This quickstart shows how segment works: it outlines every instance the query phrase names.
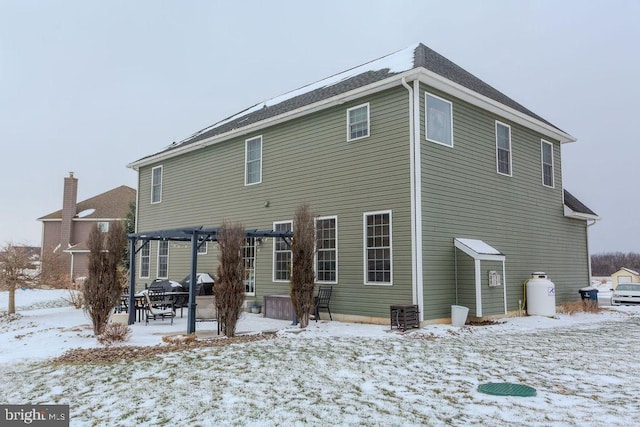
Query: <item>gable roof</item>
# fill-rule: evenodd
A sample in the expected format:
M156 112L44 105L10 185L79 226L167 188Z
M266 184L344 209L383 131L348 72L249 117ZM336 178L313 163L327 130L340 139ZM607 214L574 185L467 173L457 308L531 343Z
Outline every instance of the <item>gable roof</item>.
M129 204L136 201L136 190L125 185L118 187L77 203L74 219L79 218L78 214L83 213L87 213L81 217L88 220L95 219L118 219L125 218L130 209ZM61 220L62 216L62 209L39 218L37 220Z
M569 192L565 188L564 193L564 205L570 209L574 213L578 214L582 216L593 217L591 219L601 219L598 215L579 200Z
M286 116L295 111L345 95L378 84L378 91L387 87L380 84L393 78L393 86L399 85L402 77L418 78L427 84L435 82L446 92L448 87L457 97L460 93L468 93L479 102L487 102L499 105L498 110L507 113L512 112L538 124L563 142L572 142L576 139L560 129L428 47L420 43L399 51L255 105L205 128L178 142L173 143L160 152L142 158L128 165L134 168L147 163L143 160L151 159L160 154L172 155L172 151L186 148L198 142L202 142L282 116Z

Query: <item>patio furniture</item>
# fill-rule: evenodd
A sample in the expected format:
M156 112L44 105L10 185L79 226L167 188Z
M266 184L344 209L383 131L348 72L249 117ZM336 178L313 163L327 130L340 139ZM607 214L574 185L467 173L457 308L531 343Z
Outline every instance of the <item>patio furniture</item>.
M332 291L332 286L320 286L317 295L314 299L314 309L313 313L317 323L319 316L319 309L322 308L327 310L329 314L331 321L332 319L331 311L329 307Z
M158 305L154 306L154 304L150 296L150 294L147 290L143 291L146 302L146 311L145 324L148 325L150 317L154 319L152 320L157 320L157 318L161 318L163 321L166 317L171 319L171 326L173 323L173 319L176 314L172 307L163 308Z

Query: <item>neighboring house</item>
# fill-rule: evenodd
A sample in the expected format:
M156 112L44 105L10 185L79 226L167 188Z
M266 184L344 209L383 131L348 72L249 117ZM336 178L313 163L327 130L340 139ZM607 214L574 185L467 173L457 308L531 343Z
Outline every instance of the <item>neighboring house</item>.
M87 276L89 252L86 242L91 231L96 224L103 232L107 232L111 223L124 220L130 209L130 204L135 202L136 190L124 185L77 203L77 191L78 181L71 172L68 177L64 178L63 208L37 219L43 223L42 240L43 255L46 251L62 252L64 265L72 279Z
M617 288L618 284L625 283L640 283L640 273L630 269L623 267L616 272L611 275L612 285L614 290Z
M390 304L418 304L421 321L449 318L452 304L466 305L472 316L483 317L517 310L523 295L523 283L535 271L545 271L556 286L556 300L575 300L580 287L589 285L588 226L599 217L562 188L561 145L576 139L427 47L419 44L257 105L202 130L184 140L128 165L139 172L137 233L190 226L219 227L223 221L241 222L247 229L292 230L295 209L306 201L317 215L318 247L316 258L317 284L333 285L331 308L334 318L389 323ZM246 293L259 300L270 294L289 294L291 251L281 240L248 239L245 257L255 280ZM160 276L178 279L189 273L190 243L155 240L138 252L138 284ZM198 271L216 271L215 243L199 248Z

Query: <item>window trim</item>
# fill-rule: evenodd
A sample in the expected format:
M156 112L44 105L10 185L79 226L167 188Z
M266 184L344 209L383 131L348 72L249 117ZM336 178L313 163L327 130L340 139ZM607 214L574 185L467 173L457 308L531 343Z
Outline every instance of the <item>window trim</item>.
M109 229L110 223L107 221L98 221L97 224L96 224L100 232L105 233L107 233Z
M513 177L513 158L512 131L511 126L505 123L496 120L494 129L495 133L495 143L496 165L496 172L501 175L506 176ZM498 129L498 125L506 127L509 131L509 136L508 140L509 144L509 173L505 173L500 171L499 167Z
M199 246L197 250L197 255L207 255L208 253L208 241L204 241L203 244L204 245ZM203 247L204 249L204 251L200 251Z
M257 261L258 242L256 237L246 237L242 248L243 254L243 262L245 265L245 271L248 270L246 265L245 248L251 248L247 243L253 241L253 292L246 292L246 279L242 280L245 287L244 295L249 296L256 296L256 276L257 264L256 259Z
M314 282L318 284L338 284L338 247L339 243L338 232L338 219L337 215L331 215L327 216L319 216L314 219L314 228L316 232L315 245L314 267L315 277ZM331 220L332 218L335 222L335 249L332 250L335 252L335 280L331 281L323 280L318 280L318 256L320 252L317 246L318 239L317 234L317 221L322 220Z
M541 177L543 186L549 188L555 188L555 165L554 152L554 148L552 143L541 138ZM545 172L544 168L545 164L544 159L544 149L545 145L550 146L551 160L551 184L549 185L545 183Z
M157 204L162 202L163 172L163 165L158 165L160 166L153 167L151 171L151 187L150 204ZM159 180L160 182L154 184L155 171L159 169L160 171ZM159 193L158 200L154 200L154 189L156 186L159 187Z
M276 240L279 239L274 237L273 239L272 270L272 281L275 283L290 283L290 275L288 280L276 279ZM290 224L290 230L293 231L293 220L286 220L282 221L273 221L273 230L276 231L276 225L281 224ZM291 249L288 249L291 259L292 263L292 253ZM283 251L277 251L280 252L285 252Z
M156 273L156 277L162 279L168 279L169 265L169 251L170 253L169 246L169 241L165 240L159 240L158 243L157 264ZM160 247L162 243L166 243L167 247L166 260L167 272L165 276L160 275L160 262L161 252Z
M263 153L263 139L262 135L257 135L259 136L252 137L245 140L245 150L244 163L245 167L244 178L244 185L247 186L256 185L262 183L262 175ZM260 156L259 160L260 164L259 171L259 177L258 181L249 183L248 180L248 147L249 143L256 140L259 140L260 148ZM258 160L252 160L252 162L256 162Z
M347 109L347 142L355 141L361 139L369 137L371 133L370 129L371 125L370 114L370 104L369 102L362 104ZM353 138L351 136L351 127L350 112L357 109L364 108L362 107L366 107L366 115L367 131L366 135L361 136Z
M363 273L364 285L371 286L393 286L393 227L392 210L383 210L379 211L363 212ZM367 243L367 217L371 215L388 214L389 216L389 246L390 268L390 282L368 282L368 263L367 252L368 248Z
M425 116L424 114L425 134L425 139L430 142L438 144L446 147L453 148L454 146L453 119L453 103L446 99L429 92L425 91L424 106ZM428 116L429 112L428 107L428 97L432 97L444 102L449 105L450 113L450 125L451 145L444 142L429 138L428 135Z
M151 242L149 241L144 243L140 249L139 266L139 278L144 279L150 278L150 271L151 263L150 265L151 255ZM143 258L147 258L147 265L148 267L147 274L143 276ZM143 255L145 247L147 251L147 256Z

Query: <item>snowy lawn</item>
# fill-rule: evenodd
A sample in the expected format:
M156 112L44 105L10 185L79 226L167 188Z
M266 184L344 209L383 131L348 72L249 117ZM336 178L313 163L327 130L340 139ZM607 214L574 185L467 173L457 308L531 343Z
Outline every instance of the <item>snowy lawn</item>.
M0 373L4 381L2 404L70 404L71 426L164 425L189 426L238 425L398 425L568 425L585 426L636 425L640 416L638 374L640 370L640 307L605 308L601 314L558 315L555 319L540 317L508 318L498 325L455 328L450 325L434 325L402 334L383 326L350 324L338 322L314 322L303 332L287 323L246 313L240 321L238 331L279 330L273 339L161 354L142 359L105 364L62 365L50 361L71 348L100 348L82 311L65 306L61 291L18 291L19 317L0 316ZM160 345L162 334L185 332L187 320L178 318L172 327L167 320L135 325L129 345ZM498 397L476 392L478 385L488 382L524 383L537 389L537 397ZM6 293L0 293L0 309L6 309ZM215 330L215 324L198 325L198 329Z

